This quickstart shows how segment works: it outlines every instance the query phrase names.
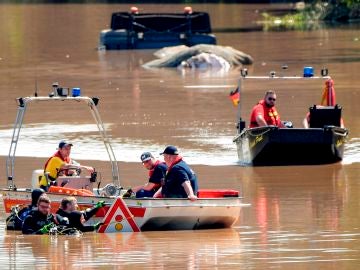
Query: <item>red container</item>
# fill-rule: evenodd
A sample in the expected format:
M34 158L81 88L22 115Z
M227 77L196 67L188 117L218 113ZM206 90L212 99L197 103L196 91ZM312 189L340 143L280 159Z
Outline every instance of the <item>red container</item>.
M239 191L235 190L219 189L215 190L211 189L202 189L198 191L198 198L214 198L233 197L238 197L239 195Z

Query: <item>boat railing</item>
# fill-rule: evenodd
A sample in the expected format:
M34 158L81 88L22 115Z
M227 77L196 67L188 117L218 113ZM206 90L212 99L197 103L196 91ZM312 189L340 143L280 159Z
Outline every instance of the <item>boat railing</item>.
M279 75L274 71L270 71L268 75L264 76L256 76L248 75L248 70L245 68L240 70L240 76L238 82L238 87L237 87L240 97L241 95L243 86L244 88L245 81L249 80L276 81L292 81L290 80L299 81L308 81L323 80L323 81L331 79L331 76L328 75L328 69L325 68L321 69L320 76L314 76L314 72L312 67L304 67L304 74L301 76L288 76L284 75L285 73ZM242 118L241 111L242 98L240 98L237 107L238 107L237 114L237 129L239 135L245 129L246 123ZM285 64L282 68L285 72L288 68ZM235 137L234 141L237 139Z
M70 101L85 102L88 106L95 121L98 129L103 141L108 155L111 163L112 179L114 184L120 186L119 171L115 155L105 129L104 125L102 121L99 113L97 109L97 106L99 99L95 97L92 98L84 96L51 96L39 96L23 97L17 98L18 109L14 125L13 132L10 145L9 152L6 162L7 184L10 189L16 189L14 173L15 166L15 162L16 150L24 117L28 104L32 102L59 101Z
M279 127L270 125L272 126L255 127L250 129L251 128L246 128L241 131L241 133L236 136L233 140L233 142L237 141L240 138L248 135L253 136L260 136L266 134L266 133L275 129L279 129Z

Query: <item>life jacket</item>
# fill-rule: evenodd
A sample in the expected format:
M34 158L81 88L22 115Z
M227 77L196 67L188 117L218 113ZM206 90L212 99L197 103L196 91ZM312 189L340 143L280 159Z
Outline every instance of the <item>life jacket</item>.
M178 156L172 164L168 168L165 180L165 184L162 188L162 196L170 198L187 198L188 196L183 186L183 182L189 180L194 193L196 196L198 189L197 178L195 173L183 160L181 156ZM182 176L175 175L181 171ZM185 180L185 174L188 175L187 176ZM181 177L181 180L176 178ZM175 172L172 170L176 170Z
M149 169L148 175L149 173L149 179L151 178L154 173L155 169L161 162L162 161L158 160L154 163L154 167L150 170ZM154 184L154 186L152 190L155 192L161 187L161 184Z
M250 128L259 126L256 120L257 113L262 110L264 119L268 125L280 126L281 124L280 117L275 107L276 106L271 107L267 107L264 100L261 100L253 109L251 116L250 123Z
M68 164L72 163L71 162L71 158L69 157L64 158L61 154L59 150L53 154L54 155L50 157L46 162L44 168L44 173L45 173L47 166L50 161L53 157L56 157L60 158L60 159ZM65 175L67 175L68 170L64 170ZM49 179L52 180L57 180L55 179Z
M168 173L171 169L171 168L181 161L182 161L182 157L179 155L178 155L175 160L168 168L166 174L168 174Z
M149 169L148 175L149 173L149 178L152 176L157 165L160 164L160 160L157 160L154 165L154 166L150 171Z

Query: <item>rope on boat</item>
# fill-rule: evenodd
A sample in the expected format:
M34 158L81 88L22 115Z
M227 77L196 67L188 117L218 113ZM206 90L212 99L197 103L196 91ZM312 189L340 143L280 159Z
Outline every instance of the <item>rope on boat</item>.
M247 133L251 136L261 136L275 129L277 127L268 127L264 128L264 131L260 132L255 134L254 130L249 129L248 131L247 129ZM258 129L255 131L259 131Z

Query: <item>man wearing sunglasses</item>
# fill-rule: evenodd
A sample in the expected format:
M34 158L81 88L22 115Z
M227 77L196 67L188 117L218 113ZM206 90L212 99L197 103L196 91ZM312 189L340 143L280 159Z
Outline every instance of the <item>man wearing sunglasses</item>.
M37 208L34 208L26 217L23 222L22 227L22 234L48 234L52 228L58 225L64 225L68 224L68 219L65 219L58 215L51 214L51 202L48 196L44 192L39 198L37 204Z
M280 121L280 116L276 109L275 105L276 99L276 95L275 91L271 90L268 90L265 94L264 100L260 100L258 104L253 107L250 119L250 123L249 127L251 128L256 127L260 127L265 126L272 125L280 127L287 127Z

